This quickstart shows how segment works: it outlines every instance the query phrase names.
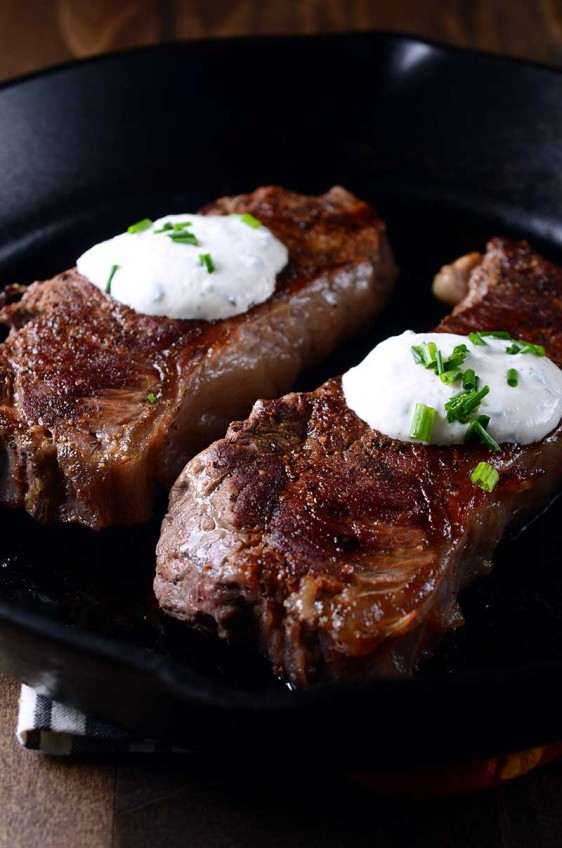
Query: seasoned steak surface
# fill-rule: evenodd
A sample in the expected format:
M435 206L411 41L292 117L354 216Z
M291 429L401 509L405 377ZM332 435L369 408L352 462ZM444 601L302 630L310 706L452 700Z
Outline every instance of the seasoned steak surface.
M157 552L156 594L164 611L225 638L255 644L269 657L276 671L298 686L320 681L410 674L422 654L429 651L446 628L462 621L456 600L460 588L490 565L490 558L505 528L539 507L562 483L561 427L541 442L525 446L505 445L494 455L484 446L427 446L397 441L371 429L346 406L338 378L307 394L293 394L273 401L257 403L248 421L232 424L226 436L188 463L174 487ZM549 357L562 366L562 271L539 257L525 244L496 239L470 276L470 293L437 330L465 334L473 330L507 329L512 335L545 345ZM493 493L486 493L470 483L470 473L481 460L493 463L501 477Z
M306 197L271 186L239 197L221 199L203 209L206 214L252 213L288 246L290 259L271 298L242 315L223 321L181 321L142 315L108 297L75 270L29 287L18 302L9 302L17 287L7 289L0 318L13 327L0 351L0 502L23 507L41 521L75 521L97 529L112 524L132 524L149 519L157 495L170 487L188 458L223 433L231 419L246 415L257 396L273 397L288 389L300 371L325 357L341 339L365 326L384 305L396 272L382 223L370 206L338 187L319 198Z

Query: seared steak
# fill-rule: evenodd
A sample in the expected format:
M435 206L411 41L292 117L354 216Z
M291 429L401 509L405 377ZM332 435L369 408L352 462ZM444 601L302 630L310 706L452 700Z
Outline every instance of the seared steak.
M492 456L485 446L431 446L397 441L371 429L345 405L340 379L332 379L315 391L257 403L247 421L232 424L225 437L189 462L174 486L157 551L158 567L154 590L165 612L227 639L258 645L276 670L298 687L319 681L411 674L422 654L429 652L445 629L461 622L457 594L475 575L489 569L491 556L505 528L545 503L562 481L562 426L540 442L523 446L508 444ZM562 366L562 271L533 252L527 244L496 239L472 271L468 296L437 330L468 335L469 331L502 329L545 346L548 356ZM471 485L470 473L480 461L491 461L501 477L492 494Z
M0 503L25 509L41 521L79 522L92 528L141 522L149 518L157 495L170 487L188 458L224 433L230 420L247 414L257 397L272 397L288 390L299 372L324 358L340 340L365 326L383 308L396 272L382 222L370 207L339 187L318 198L305 197L271 186L247 195L222 199L204 208L204 214L250 213L259 218L289 249L290 262L278 279L275 295L246 313L223 321L183 321L144 316L108 297L75 270L29 287L17 303L8 302L18 287L8 288L0 318L13 326L7 340L0 348Z

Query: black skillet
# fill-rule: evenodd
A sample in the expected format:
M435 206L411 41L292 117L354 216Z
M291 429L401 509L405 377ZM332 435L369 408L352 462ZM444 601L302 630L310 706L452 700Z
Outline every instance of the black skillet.
M397 35L364 33L344 36L255 39L171 45L119 54L50 71L0 88L0 279L6 283L44 278L72 265L82 250L142 217L195 209L213 197L274 183L315 194L338 182L375 203L385 218L403 274L392 303L371 333L339 350L322 369L300 380L307 389L356 362L377 339L406 328L429 329L444 311L430 296L431 275L444 263L466 251L478 249L495 233L526 237L551 258L562 259L562 75L537 66L444 47ZM493 575L462 595L466 626L448 635L434 659L413 678L290 692L258 658L195 635L158 614L150 591L159 521L143 527L94 533L75 527L41 527L19 511L0 511L0 667L43 691L137 732L205 752L261 753L264 760L398 765L514 750L562 738L562 571L559 552L560 500L517 538L503 542Z

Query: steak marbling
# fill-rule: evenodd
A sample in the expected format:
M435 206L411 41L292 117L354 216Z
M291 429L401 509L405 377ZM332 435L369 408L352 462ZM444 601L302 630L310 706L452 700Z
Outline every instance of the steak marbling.
M0 319L13 327L0 352L0 501L7 506L22 507L41 521L79 522L95 529L112 524L132 524L149 519L156 497L170 487L188 458L224 433L230 420L247 414L256 397L273 397L289 389L299 372L321 360L344 338L368 324L384 305L396 272L383 224L370 206L339 187L318 198L306 197L271 186L247 195L221 199L202 210L207 214L250 213L260 219L289 248L289 264L279 276L274 296L246 313L224 321L183 321L144 316L108 297L75 270L29 287L18 302L10 302L24 287L7 288ZM153 393L157 402L147 402Z
M231 424L227 436L190 461L174 485L157 552L156 594L165 612L221 637L257 645L273 664L274 670L297 686L323 681L411 674L421 655L428 652L447 628L463 621L457 603L458 591L476 575L488 569L493 552L505 528L540 507L562 482L561 427L540 442L527 445L505 444L493 456L485 446L431 446L397 441L371 429L345 405L340 379L332 379L315 391L257 403L247 421ZM498 239L491 242L484 257L460 265L470 276L468 295L436 329L454 333L501 329L545 346L548 356L562 366L562 271L533 252L527 244ZM470 473L481 460L493 463L501 478L492 494L471 485ZM459 291L459 266L451 273Z

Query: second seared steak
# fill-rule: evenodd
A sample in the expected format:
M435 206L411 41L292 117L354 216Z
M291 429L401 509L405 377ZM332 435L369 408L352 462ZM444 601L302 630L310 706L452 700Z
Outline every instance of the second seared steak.
M222 321L184 321L144 316L110 298L74 270L29 287L19 302L3 306L0 318L13 327L5 343L0 346L0 504L24 508L38 520L78 522L93 528L142 522L150 517L156 496L169 489L188 458L224 433L230 420L246 415L257 397L273 397L289 389L299 372L322 359L345 337L366 326L384 306L396 273L383 225L370 206L338 187L315 199L270 186L242 196L221 199L202 210L207 214L250 213L261 220L289 249L289 264L279 276L273 296L244 314Z
M249 420L231 425L226 437L189 462L174 487L158 547L158 570L154 587L161 607L169 614L225 638L256 645L271 661L275 671L299 687L319 681L407 675L449 626L462 620L456 603L459 590L488 565L504 529L542 504L562 483L562 426L538 443L526 445L505 444L492 456L485 446L432 446L396 441L372 429L346 406L339 379L332 379L312 393L288 395L278 400L256 403ZM461 334L501 329L544 346L549 357L562 366L562 271L537 255L524 243L494 240L471 274L469 294L437 330ZM491 494L471 485L470 473L481 460L493 463L501 478Z

